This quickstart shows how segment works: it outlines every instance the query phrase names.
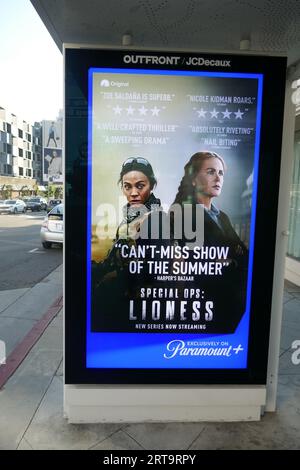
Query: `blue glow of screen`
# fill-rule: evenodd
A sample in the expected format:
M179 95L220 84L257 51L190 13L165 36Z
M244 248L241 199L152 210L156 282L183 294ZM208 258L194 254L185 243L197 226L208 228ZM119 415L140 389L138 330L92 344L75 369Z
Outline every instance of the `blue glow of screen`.
M87 324L86 347L86 368L170 369L247 369L248 343L250 316L251 290L252 283L256 206L257 202L257 191L259 156L263 79L263 74L255 74L212 72L156 70L105 68L90 68L89 72L88 93L88 162L87 235ZM234 334L219 335L200 333L191 334L165 333L97 333L91 332L91 223L92 153L92 128L93 112L92 108L93 88L93 73L104 73L127 74L187 76L230 78L250 79L257 80L258 87L254 158L254 171L249 251L248 277L246 310ZM218 342L218 346L208 348L204 354L204 342ZM220 355L214 356L214 351L218 347Z

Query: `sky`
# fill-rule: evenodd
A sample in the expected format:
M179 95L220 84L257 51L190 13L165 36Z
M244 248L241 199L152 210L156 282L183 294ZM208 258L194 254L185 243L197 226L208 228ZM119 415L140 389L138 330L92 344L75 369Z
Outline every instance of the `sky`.
M58 115L59 110L63 108L63 61L61 53L29 0L1 0L0 33L0 106L23 119L30 122L55 119Z

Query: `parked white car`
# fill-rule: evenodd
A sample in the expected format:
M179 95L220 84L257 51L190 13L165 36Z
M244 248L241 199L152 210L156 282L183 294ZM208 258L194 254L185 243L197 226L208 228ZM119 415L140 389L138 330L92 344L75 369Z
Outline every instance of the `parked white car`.
M52 248L52 243L58 243L63 244L63 232L64 228L63 215L63 204L59 204L52 209L45 218L41 228L41 233L40 231L42 245L46 249Z
M26 205L24 201L17 199L8 199L4 201L4 202L0 204L0 213L6 213L10 214L25 213L26 211Z

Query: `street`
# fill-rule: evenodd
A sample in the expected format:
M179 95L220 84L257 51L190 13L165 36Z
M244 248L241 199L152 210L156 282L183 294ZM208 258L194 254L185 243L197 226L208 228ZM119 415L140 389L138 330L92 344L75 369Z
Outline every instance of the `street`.
M42 247L40 239L40 228L46 214L46 212L42 211L40 212L27 212L26 214L8 215L0 214L0 291L12 289L25 288L31 287L44 278L58 266L62 263L63 256L61 245L53 245L51 249L47 250Z

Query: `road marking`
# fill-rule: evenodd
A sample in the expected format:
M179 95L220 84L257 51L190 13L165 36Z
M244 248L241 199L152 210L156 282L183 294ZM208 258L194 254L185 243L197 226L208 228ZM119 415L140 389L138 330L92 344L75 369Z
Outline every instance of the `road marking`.
M44 254L45 254L45 251L38 249L40 248L36 248L27 252L29 253Z

